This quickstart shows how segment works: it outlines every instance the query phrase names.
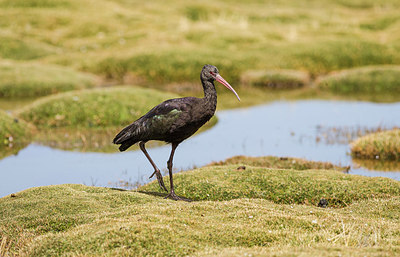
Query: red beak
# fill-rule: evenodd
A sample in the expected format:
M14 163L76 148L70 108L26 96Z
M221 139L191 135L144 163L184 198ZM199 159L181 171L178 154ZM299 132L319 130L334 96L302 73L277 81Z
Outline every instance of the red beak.
M227 88L233 92L239 101L240 101L240 98L236 92L232 87L223 77L218 74L216 74L215 77L216 80L222 84Z

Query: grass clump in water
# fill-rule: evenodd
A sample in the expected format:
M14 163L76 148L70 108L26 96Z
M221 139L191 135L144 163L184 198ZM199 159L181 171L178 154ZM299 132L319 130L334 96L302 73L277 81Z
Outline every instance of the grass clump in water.
M356 140L351 144L351 148L352 156L363 159L395 160L398 161L400 160L400 129L393 129L395 130L384 131L370 134L362 137Z
M19 116L41 128L96 128L101 129L127 125L144 114L157 104L167 99L177 97L174 94L162 92L156 90L125 86L125 87L102 88L90 90L80 90L46 97L38 100L31 105L25 107L19 112Z
M365 67L357 68L341 71L325 77L318 82L318 86L321 88L327 89L335 93L342 94L361 94L398 95L400 94L400 66L371 66L369 67Z
M0 62L0 98L36 97L77 89L92 87L98 82L95 76L75 71L71 69L52 65L48 65L28 63L10 62Z
M304 72L293 70L268 70L266 71L249 71L242 74L241 79L242 84L264 88L275 89L290 89L299 88L304 86L308 84L310 79L308 74Z
M27 144L31 138L32 127L27 124L23 121L16 118L12 117L6 113L0 110L0 158L16 152Z

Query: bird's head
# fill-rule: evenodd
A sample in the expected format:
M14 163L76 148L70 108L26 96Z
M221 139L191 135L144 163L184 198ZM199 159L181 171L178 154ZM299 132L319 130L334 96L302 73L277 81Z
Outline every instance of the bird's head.
M225 86L227 88L233 92L240 102L240 98L236 92L228 82L220 75L218 70L217 67L207 64L203 67L201 74L201 79L205 81L209 81L212 82L215 80L219 82Z

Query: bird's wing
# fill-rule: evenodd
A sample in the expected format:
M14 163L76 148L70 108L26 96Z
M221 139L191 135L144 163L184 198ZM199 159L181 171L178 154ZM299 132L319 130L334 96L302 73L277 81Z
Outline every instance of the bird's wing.
M171 99L163 102L153 108L143 116L122 130L114 139L113 143L120 144L129 141L130 145L141 140L164 140L166 135L175 131L181 122L179 120L184 120L190 111L193 101L191 97L187 98L183 98Z
M173 131L176 127L178 122L176 121L184 119L190 112L192 106L192 101L189 99L195 99L191 97L187 97L185 98L180 98L167 100L160 104L156 106L141 118L144 126L148 129L146 131L154 137L158 135L162 136Z
M188 103L187 99L185 102L185 98L176 98L178 99L173 99L167 100L163 102L151 109L148 113L143 116L143 118L147 119L151 119L155 117L159 117L167 115L170 115L171 111L176 112L181 112L186 111L186 110L189 106L188 107Z
M172 122L183 114L188 112L192 108L190 98L178 98L174 99L171 99L163 102L152 109L146 114L143 117L145 120L152 121L157 123L158 121L163 122L168 122L166 123Z

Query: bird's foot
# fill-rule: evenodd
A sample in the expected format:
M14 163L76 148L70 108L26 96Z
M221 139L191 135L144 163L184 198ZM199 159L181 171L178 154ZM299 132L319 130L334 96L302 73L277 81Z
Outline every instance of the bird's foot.
M167 188L165 186L161 172L159 170L155 170L151 176L150 175L149 179L153 177L155 174L158 181L160 188L166 191L167 192L168 192Z
M167 199L169 198L176 201L182 201L191 202L192 200L185 198L177 196L174 192L175 191L172 191L164 198Z

